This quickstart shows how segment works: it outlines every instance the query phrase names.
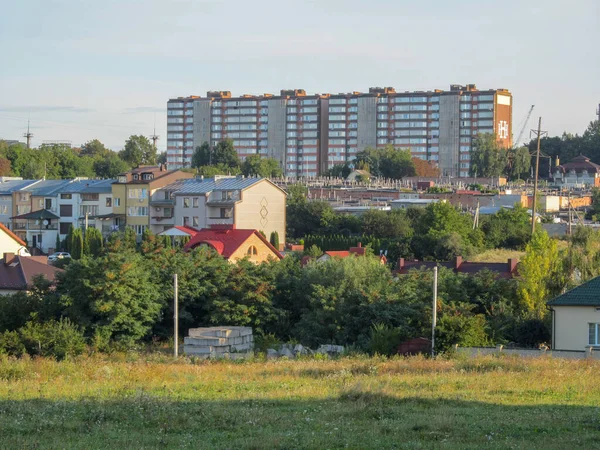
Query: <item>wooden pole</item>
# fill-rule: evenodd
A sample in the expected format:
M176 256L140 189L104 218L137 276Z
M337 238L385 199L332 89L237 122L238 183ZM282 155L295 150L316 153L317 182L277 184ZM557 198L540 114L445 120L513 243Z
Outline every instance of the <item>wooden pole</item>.
M536 222L536 212L537 194L538 186L539 164L540 155L541 133L541 123L542 119L540 116L539 120L537 134L537 142L536 161L535 170L534 189L532 209L532 225L531 232L532 236L535 232Z
M178 278L177 274L174 274L174 356L178 358Z

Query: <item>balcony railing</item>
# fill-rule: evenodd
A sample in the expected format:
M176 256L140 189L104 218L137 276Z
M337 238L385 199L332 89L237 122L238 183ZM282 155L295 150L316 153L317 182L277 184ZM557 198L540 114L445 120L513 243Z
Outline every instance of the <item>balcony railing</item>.
M125 226L123 225L102 225L102 229L101 230L103 234L107 234L117 232L121 232L125 231Z

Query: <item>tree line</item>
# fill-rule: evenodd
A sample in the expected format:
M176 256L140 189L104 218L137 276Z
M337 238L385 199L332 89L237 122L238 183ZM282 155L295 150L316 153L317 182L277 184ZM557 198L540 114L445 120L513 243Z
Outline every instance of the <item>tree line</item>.
M28 148L21 143L9 145L4 141L0 141L0 176L15 176L27 179L68 179L77 177L100 178L112 178L141 164L155 164L164 161L164 154L159 156L154 146L144 135L132 135L126 141L123 150L115 152L107 148L99 140L95 139L87 142L79 148L72 148L63 144L43 144L36 148Z

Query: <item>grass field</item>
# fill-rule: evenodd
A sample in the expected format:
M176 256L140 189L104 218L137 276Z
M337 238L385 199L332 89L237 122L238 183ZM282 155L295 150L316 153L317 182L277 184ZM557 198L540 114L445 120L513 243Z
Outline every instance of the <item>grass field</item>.
M173 361L162 355L113 355L81 358L73 361L57 362L48 359L20 360L0 359L0 448L230 448L234 449L349 448L461 448L486 448L563 449L600 447L600 391L598 362L543 359L520 359L489 357L453 360L352 358L329 361L310 360L292 361L215 362Z

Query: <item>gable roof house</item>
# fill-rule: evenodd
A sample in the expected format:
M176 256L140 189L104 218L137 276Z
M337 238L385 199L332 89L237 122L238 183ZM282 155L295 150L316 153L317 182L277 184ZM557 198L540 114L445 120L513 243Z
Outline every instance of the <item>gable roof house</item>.
M214 225L209 229L203 229L198 231L185 246L184 250L188 251L203 245L210 247L230 262L235 262L246 257L252 262L257 264L266 261L271 258L281 260L282 256L258 230L242 229L236 229L234 225Z
M597 277L551 300L547 304L552 313L552 349L558 350L584 351L591 348L600 350L600 277Z
M49 264L48 265L46 256L22 256L11 253L4 253L3 257L0 261L0 295L6 295L15 293L19 291L26 291L32 285L36 275L42 275L50 281L54 281L57 273L62 270Z
M600 165L593 163L587 156L579 155L566 164L556 166L554 174L554 181L557 186L564 187L600 186Z

